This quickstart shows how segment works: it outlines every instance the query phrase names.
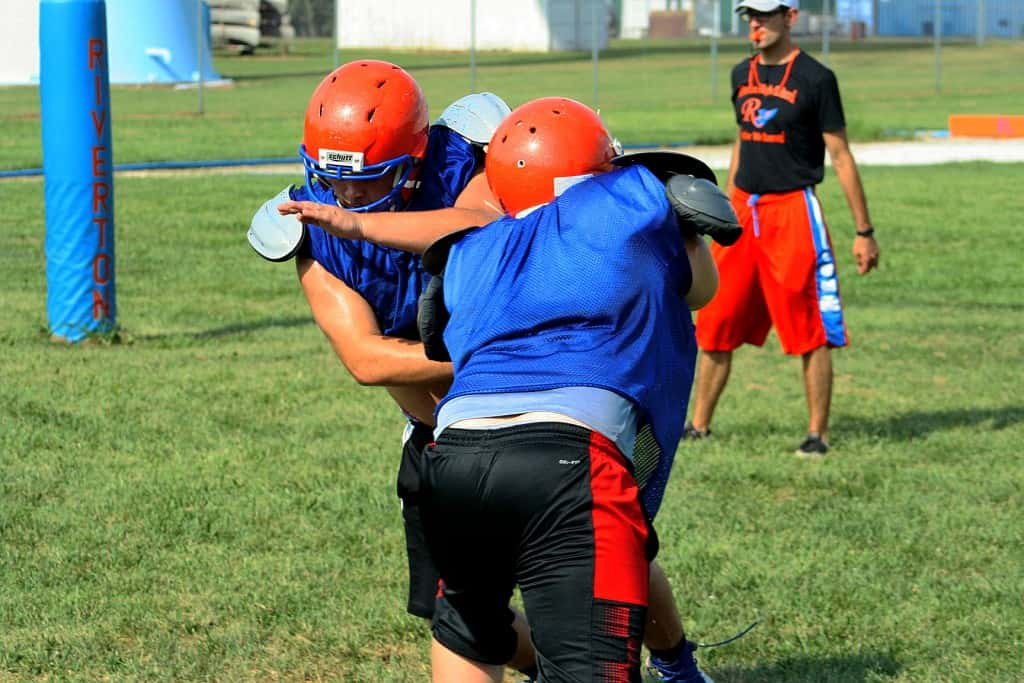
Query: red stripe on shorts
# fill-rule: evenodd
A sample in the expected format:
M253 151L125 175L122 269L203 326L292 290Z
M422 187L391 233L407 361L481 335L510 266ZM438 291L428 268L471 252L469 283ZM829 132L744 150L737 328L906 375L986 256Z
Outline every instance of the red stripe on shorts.
M646 606L648 601L648 579L649 571L645 553L647 527L639 501L638 488L621 455L613 443L601 434L592 432L589 450L592 505L592 519L595 543L594 598Z

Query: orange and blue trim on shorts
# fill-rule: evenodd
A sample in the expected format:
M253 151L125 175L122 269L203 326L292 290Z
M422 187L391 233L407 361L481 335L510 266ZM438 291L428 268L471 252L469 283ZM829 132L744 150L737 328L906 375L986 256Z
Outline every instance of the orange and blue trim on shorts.
M720 276L720 289L710 304L698 312L696 326L698 345L704 351L731 351L744 344L763 345L771 328L775 328L784 352L788 354L801 355L821 346L841 347L847 344L834 252L818 200L812 187L785 193L753 194L737 189L730 199L744 229L743 236L731 247L711 246Z
M819 202L812 188L803 189L815 250L816 278L818 306L828 342L830 346L839 347L847 344L847 339L838 284L838 275L831 244Z

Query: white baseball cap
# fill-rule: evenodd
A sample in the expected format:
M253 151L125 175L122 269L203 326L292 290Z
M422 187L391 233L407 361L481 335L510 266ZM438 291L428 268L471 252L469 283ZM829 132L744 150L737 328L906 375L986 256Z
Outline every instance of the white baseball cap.
M785 7L791 9L799 9L799 0L740 0L736 6L735 11L740 12L744 10L751 10L761 12L771 12L781 7Z

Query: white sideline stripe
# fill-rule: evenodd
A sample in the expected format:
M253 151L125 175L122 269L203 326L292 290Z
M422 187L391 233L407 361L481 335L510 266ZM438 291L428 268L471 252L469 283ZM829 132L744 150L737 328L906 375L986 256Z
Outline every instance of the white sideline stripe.
M882 142L850 143L851 150L858 166L911 166L974 161L985 161L1003 163L1024 163L1024 139L950 139L938 141L903 142ZM685 147L677 150L701 159L714 169L728 169L732 150L732 145L709 147ZM826 152L826 165L831 163Z
M940 141L851 143L851 150L859 166L911 166L976 161L984 161L1000 163L1024 163L1024 139L949 139ZM115 175L137 176L148 175L199 175L250 174L255 175L304 174L301 162L293 164L176 169L115 171ZM689 146L674 149L700 159L716 170L724 170L728 168L732 150L730 146ZM644 150L640 148L631 148L631 152ZM648 148L652 150L669 148ZM826 163L830 162L826 153Z

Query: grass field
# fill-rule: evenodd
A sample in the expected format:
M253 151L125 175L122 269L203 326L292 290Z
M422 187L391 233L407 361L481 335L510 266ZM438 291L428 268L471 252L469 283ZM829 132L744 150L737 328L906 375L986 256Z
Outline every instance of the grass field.
M292 177L236 174L215 176L118 177L116 187L119 342L68 347L49 344L46 327L42 180L0 181L0 307L0 681L426 681L427 629L404 611L404 553L394 481L402 419L382 391L355 385L312 322L291 266L265 263L244 242L252 211ZM848 252L852 227L834 176L820 188L836 241L852 347L837 354L832 455L819 464L792 457L805 425L798 362L781 356L775 343L740 353L709 443L683 445L658 522L664 567L675 587L691 637L712 642L759 618L762 625L738 643L699 655L717 683L1019 682L1024 648L1024 475L1021 349L1024 345L1022 165L976 164L862 170L883 252L880 271L857 278ZM195 95L162 89L116 89L114 121L118 161L292 154L305 98L330 60L321 55L219 60L220 71L240 80L233 92L210 92L206 118L186 116ZM921 81L904 87L921 109L870 98L871 81L854 78L839 74L863 136L885 127L942 127L945 113ZM27 89L0 89L0 168L39 164L38 129ZM977 55L976 110L1010 107L1024 85L1006 75L1022 47L996 44ZM516 66L486 55L480 85L501 92L527 69L552 87L590 71L585 60ZM433 103L453 98L466 89L465 69L443 65L458 58L414 55ZM650 102L672 100L654 88L621 122L639 140L657 127L639 115ZM688 51L621 56L623 88L633 65L680 62ZM684 127L702 117L667 104L649 112ZM728 105L707 103L708 128L729 131ZM901 81L885 74L896 53L881 52L872 78L895 90ZM930 56L919 50L899 59L925 64Z
M113 87L111 104L115 163L179 160L274 158L295 155L302 131L302 119L310 93L335 62L325 41L302 41L289 57L272 52L250 57L218 55L215 64L222 76L234 79L233 87L205 89L203 116L197 114L197 92L163 87ZM981 49L972 44L948 44L943 51L943 92L935 93L935 56L929 43L887 42L833 43L829 63L840 78L851 138L859 140L876 139L919 129L944 129L952 113L1019 113L1024 87L1018 66L1024 62L1024 42L991 42ZM708 43L697 41L618 41L601 53L597 102L610 128L625 144L714 143L734 140L735 126L729 106L729 74L732 66L748 53L745 43L724 42L718 59L716 98L711 98L711 67ZM478 56L477 90L493 90L514 106L533 97L556 94L574 97L594 106L590 52L531 54L484 52ZM38 90L33 87L0 88L0 170L41 167ZM421 83L434 115L470 89L468 58L464 53L342 51L340 61L371 57L390 59L408 68ZM815 55L821 46L810 40L804 46Z
M311 321L290 265L269 265L250 252L242 234L251 210L288 180L282 176L118 178L117 267L122 343L66 348L46 341L40 180L7 181L0 237L3 319L0 334L0 681L219 681L252 680L423 681L427 670L425 628L403 612L404 557L393 480L401 420L382 392L352 383ZM846 246L851 227L833 177L823 185L823 201L832 211L853 346L838 355L833 454L820 465L792 458L804 420L797 364L770 348L741 353L710 444L684 445L659 522L663 563L685 606L686 623L695 637L713 640L758 617L763 624L741 642L700 656L720 683L767 681L1018 681L1024 628L1021 569L1024 408L1019 398L1022 307L1020 166L974 164L910 169L864 168L883 250L882 270L862 279L853 274Z

